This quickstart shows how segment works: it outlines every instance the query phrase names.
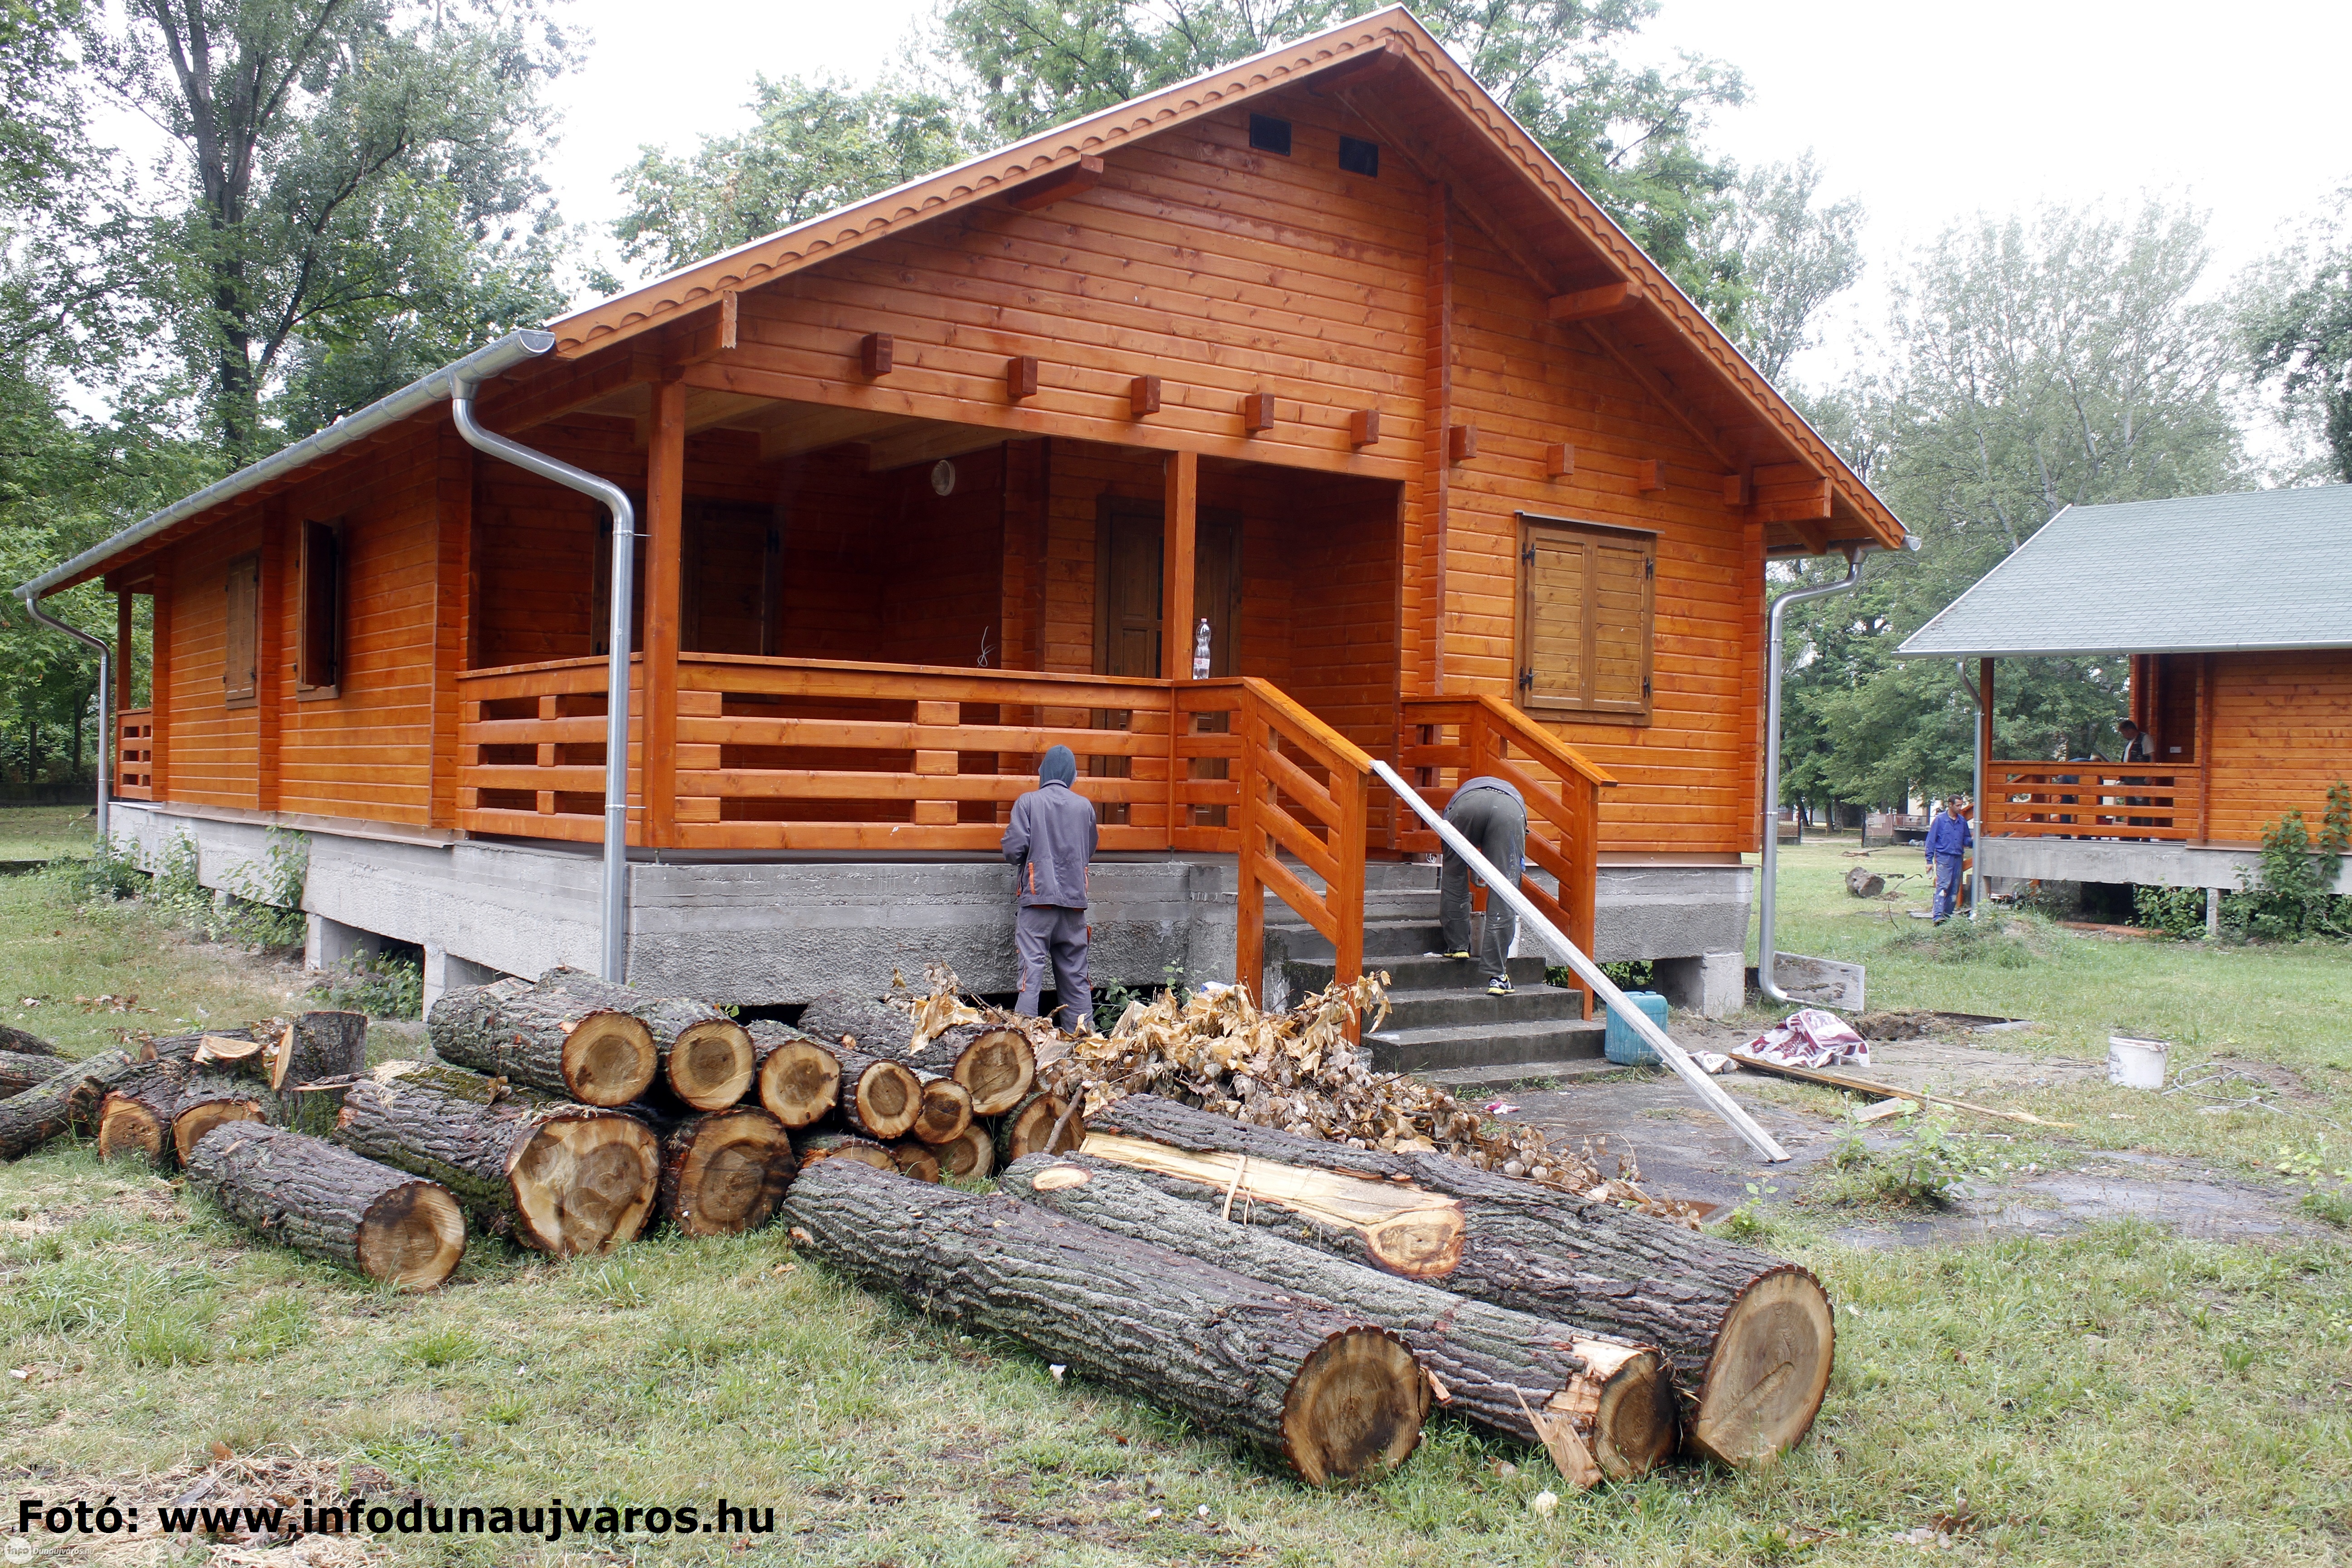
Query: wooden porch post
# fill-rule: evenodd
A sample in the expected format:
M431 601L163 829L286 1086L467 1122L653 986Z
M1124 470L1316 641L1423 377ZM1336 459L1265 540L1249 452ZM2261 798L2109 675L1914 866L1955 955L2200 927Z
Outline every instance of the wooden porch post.
M288 517L283 502L274 500L264 506L261 525L257 649L257 733L256 810L273 813L279 808L280 764L285 712L284 652L287 641L284 624L289 599L285 588L288 573Z
M1977 741L1978 770L1981 792L1988 795L1994 792L1992 764L1994 753L1994 660L1983 658L1979 662L1978 700L1979 708ZM1988 798L1976 801L1979 839L1984 837L1992 827L1992 807Z
M2210 842L2212 805L2211 795L2211 752L2214 707L2215 656L2209 652L2199 657L2194 763L2199 779L2196 838L2199 843ZM2218 903L2209 910L2209 927L2218 928Z
M1198 478L1198 456L1190 450L1171 453L1166 461L1163 516L1163 647L1161 659L1163 679L1181 680L1191 678L1195 594L1195 553Z
M686 387L678 380L653 384L645 521L648 553L644 621L641 787L645 811L642 842L649 847L676 844L676 754L678 659L681 630L682 527Z
M135 632L133 592L126 586L118 593L117 633L114 660L115 706L118 714L131 708L135 687L131 662Z
M168 570L157 572L150 584L152 605L151 637L151 714L152 726L149 798L158 802L167 801L171 770L171 740L172 581Z

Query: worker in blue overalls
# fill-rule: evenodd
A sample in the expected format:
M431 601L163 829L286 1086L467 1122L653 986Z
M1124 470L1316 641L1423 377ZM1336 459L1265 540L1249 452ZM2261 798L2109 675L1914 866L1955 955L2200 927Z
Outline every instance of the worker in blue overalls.
M1927 862L1935 878L1935 891L1931 909L1935 923L1940 924L1952 914L1958 900L1965 854L1974 841L1969 821L1973 807L1967 795L1952 797L1932 820L1925 845Z

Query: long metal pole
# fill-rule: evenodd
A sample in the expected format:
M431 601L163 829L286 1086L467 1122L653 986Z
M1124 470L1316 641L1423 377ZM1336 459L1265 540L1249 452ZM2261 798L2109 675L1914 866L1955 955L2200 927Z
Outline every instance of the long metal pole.
M1759 898L1759 989L1769 1000L1786 1005L1796 1001L1778 986L1775 974L1778 837L1777 824L1780 784L1783 658L1782 627L1785 613L1791 605L1851 590L1860 582L1863 551L1849 548L1847 576L1836 583L1788 592L1773 601L1769 616L1766 726L1767 763L1762 808L1762 847Z
M629 721L635 518L628 495L609 481L480 427L473 416L474 382L453 381L450 405L457 430L470 446L604 503L612 515L612 580L603 878L600 911L602 978L616 984L625 982L628 902L626 851Z
M1976 742L1972 761L1972 803L1976 823L1976 852L1970 862L1970 889L1969 919L1977 920L1983 903L1983 824L1987 817L1983 793L1984 760L1991 747L1991 714L1986 710L1980 695L1969 679L1965 660L1955 660L1961 685L1978 716Z
M1499 897L1617 1016L1622 1016L1673 1070L1768 1163L1787 1161L1790 1156L1648 1016L1633 1005L1601 969L1529 901L1515 881L1507 881L1490 861L1384 762L1374 759L1370 767L1485 883L1491 899Z
M97 756L95 826L101 852L110 852L110 784L112 754L118 742L112 721L111 650L104 640L48 615L41 608L37 594L20 589L21 599L33 620L68 636L96 649L99 656L99 717L100 741Z

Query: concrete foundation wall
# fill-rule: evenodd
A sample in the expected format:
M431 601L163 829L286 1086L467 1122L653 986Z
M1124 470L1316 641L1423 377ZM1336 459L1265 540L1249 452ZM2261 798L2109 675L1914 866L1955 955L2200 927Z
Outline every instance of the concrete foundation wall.
M2258 869L2261 851L2253 847L2221 847L2169 843L2136 843L2107 840L2016 838L1995 837L1982 840L1979 849L1987 879L2029 879L2216 889L2236 892ZM2352 896L2352 859L2340 868L2335 892Z
M1603 963L1694 957L1747 951L1755 888L1755 868L1745 865L1604 864L1599 868L1596 889L1596 959Z

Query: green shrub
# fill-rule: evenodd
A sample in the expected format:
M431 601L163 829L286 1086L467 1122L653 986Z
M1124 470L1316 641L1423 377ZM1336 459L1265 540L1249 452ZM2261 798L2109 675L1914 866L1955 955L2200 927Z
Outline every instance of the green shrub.
M2166 936L2185 940L2199 938L2204 934L2206 896L2203 889L2136 886L2133 890L2136 923L2162 931Z
M134 856L110 843L96 846L92 854L85 858L62 858L52 861L39 873L53 896L64 902L76 905L99 901L114 901L139 897L147 891L150 879Z
M2291 811L2264 830L2260 862L2252 873L2242 873L2242 893L2224 900L2223 918L2233 929L2254 940L2293 941L2314 936L2352 938L2352 898L2332 893L2347 848L2352 848L2352 786L2340 777L2329 790L2320 835L2315 843L2301 810Z
M1806 1194L1806 1202L1818 1205L1907 1210L1939 1209L1949 1205L1961 1184L1979 1172L1979 1164L1942 1121L1929 1118L1885 1151L1871 1151L1858 1132L1850 1132L1832 1148L1829 1176Z
M1654 964L1650 960L1637 960L1601 964L1601 972L1622 991L1629 992L1652 990L1654 979ZM1547 966L1545 973L1547 983L1553 986L1572 989L1582 989L1582 983L1572 970L1563 965Z
M423 1016L422 966L413 960L393 954L379 953L328 969L310 987L310 995L326 1009L363 1013L372 1018L416 1019Z

